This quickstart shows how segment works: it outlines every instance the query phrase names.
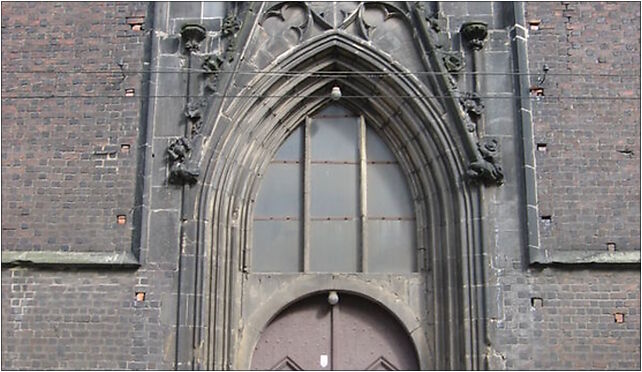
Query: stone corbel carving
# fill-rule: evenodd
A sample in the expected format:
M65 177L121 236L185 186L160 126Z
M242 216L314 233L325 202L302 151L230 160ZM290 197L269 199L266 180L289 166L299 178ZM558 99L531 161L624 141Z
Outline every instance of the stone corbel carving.
M488 34L488 25L483 22L469 22L463 24L460 30L462 36L469 44L472 49L477 51L482 49L484 41Z
M168 180L169 183L180 185L191 184L189 185L196 183L200 173L199 169L190 165L189 162L189 154L191 150L191 145L189 139L182 137L172 142L167 149L168 160L170 164L170 172Z
M503 184L504 177L502 169L499 163L499 145L497 140L493 138L482 138L477 144L478 152L478 156L477 160L471 163L467 171L467 175L470 180L487 184L494 184L498 186Z
M204 27L197 25L187 24L182 27L181 32L181 36L185 50L189 53L195 52L199 50L201 42L205 39L206 35L206 31Z
M187 119L191 124L191 132L192 136L199 133L200 129L202 125L202 110L205 106L206 102L203 98L196 98L192 97L187 104L185 110L184 114Z

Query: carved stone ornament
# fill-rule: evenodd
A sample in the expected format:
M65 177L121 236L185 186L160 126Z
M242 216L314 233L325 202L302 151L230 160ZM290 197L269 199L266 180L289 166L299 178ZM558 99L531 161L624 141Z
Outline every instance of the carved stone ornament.
M181 36L185 50L190 53L194 52L199 50L201 42L206 38L206 32L205 28L199 25L188 24L181 27Z
M228 62L233 62L237 47L236 46L236 39L232 37L229 41L225 51L224 58Z
M217 91L218 76L223 67L225 61L224 58L219 55L208 55L204 60L202 64L202 68L205 72L204 71L205 80L205 84L206 88L213 92Z
M242 23L236 15L226 16L222 28L222 36L228 39L227 45L222 59L226 61L231 63L234 59L235 54L237 47L236 33L241 29Z
M480 50L483 48L483 44L488 34L488 25L483 22L470 22L462 24L460 31L463 38L468 41L470 47L474 50Z
M435 12L426 17L426 19L430 25L431 30L434 32L434 44L437 49L446 48L450 45L449 38L447 32L447 21L443 13L439 12Z
M465 121L466 130L470 133L474 133L477 128L476 124L469 118L468 117Z
M202 110L205 106L206 102L203 98L190 98L190 99L186 106L184 113L187 119L191 124L191 134L194 135L198 133L202 125Z
M181 185L188 184L195 184L200 174L199 168L189 166L189 154L191 150L190 142L186 137L181 137L172 142L167 149L168 160L170 164L170 172L168 180L169 183Z
M460 71L464 68L464 62L461 53L457 51L448 52L446 51L442 51L442 59L445 67L448 72L452 73L456 73Z
M351 11L339 10L340 14L336 14L337 24L332 25L328 19L335 19L331 15L317 12L306 2L298 1L280 2L267 9L262 15L258 23L262 25L265 20L271 17L276 17L284 22L286 21L284 10L290 7L298 7L302 9L304 13L304 20L298 25L291 26L289 27L297 33L299 42L303 40L310 28L313 24L325 31L333 28L345 30L352 24L356 24L360 36L369 41L372 33L376 26L370 24L365 20L364 13L366 9L378 9L382 11L384 15L384 22L393 17L407 18L404 12L392 4L383 2L361 2Z
M241 26L241 22L236 15L228 15L224 20L222 25L221 34L223 37L227 37L232 36L239 31Z
M476 118L480 116L483 112L485 108L478 94L473 92L467 92L459 97L460 102L464 111L468 113L471 117Z
M478 159L471 163L467 171L467 175L469 179L487 184L494 184L499 185L503 184L504 175L501 166L498 164L499 160L499 146L497 140L493 138L483 138L477 143L478 153Z
M221 54L211 54L206 56L201 66L204 71L204 80L205 88L211 93L216 92L218 89L219 74L223 69L226 62L231 63L234 59L235 53L237 48L236 41L236 33L240 30L242 23L236 15L230 15L224 18L221 32L222 38L226 40L226 44L225 51Z

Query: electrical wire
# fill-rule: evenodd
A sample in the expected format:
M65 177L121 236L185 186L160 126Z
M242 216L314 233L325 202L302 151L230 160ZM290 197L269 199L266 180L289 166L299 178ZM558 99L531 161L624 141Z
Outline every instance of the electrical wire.
M26 95L24 96L2 96L1 99L12 99L16 100L27 99L57 99L76 98L80 99L103 98L123 98L127 99L152 98L179 98L184 99L189 97L200 98L206 98L202 96L174 95L149 95L145 96L103 95ZM553 96L511 96L478 96L482 99L529 99L538 100L561 99L590 100L640 100L640 96L623 97L613 96L565 96L561 95ZM459 98L451 95L343 95L340 99L392 98L399 98L403 99L420 98L432 98L436 99ZM270 98L329 98L329 95L303 95L299 94L283 95L258 95L254 94L240 95L224 95L214 94L209 98L261 98L265 99Z
M209 70L192 68L186 68L178 70L171 69L153 70L83 70L79 71L65 70L3 70L1 74L97 74L95 75L108 74L118 75L129 74L156 73L161 74L184 73L205 73L251 75L301 76L344 77L367 75L373 76L412 75L447 75L454 74L459 75L482 76L538 76L542 74L541 72L472 72L462 71L455 73L436 71L361 71L357 70L351 71L318 71L314 72L300 71L271 70L269 71L247 71L235 70L229 71L223 70L214 72ZM552 72L548 71L546 76L566 76L589 77L607 77L640 78L640 74L624 74L590 73Z

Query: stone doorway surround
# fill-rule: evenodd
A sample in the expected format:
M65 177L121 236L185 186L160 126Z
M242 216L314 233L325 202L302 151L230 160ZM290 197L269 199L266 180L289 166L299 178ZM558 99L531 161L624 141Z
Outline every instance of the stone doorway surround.
M253 335L280 309L302 294L331 289L358 292L389 307L417 339L421 369L483 369L484 317L484 267L481 200L482 184L501 184L497 144L476 131L463 107L452 81L457 58L449 51L437 51L433 29L428 30L422 4L360 3L349 9L338 9L346 4L321 5L314 3L245 3L229 8L220 33L223 55L212 55L198 47L211 44L207 24L175 26L183 31L180 42L194 71L187 76L186 140L170 143L179 150L169 168L177 173L181 182L179 283L176 350L178 369L235 369L247 367L247 352ZM294 274L289 278L252 273L248 265L254 201L261 182L261 176L279 145L302 121L332 102L328 94L336 84L343 90L342 106L362 114L390 146L407 178L417 218L417 249L421 270L414 275L374 274L360 277L350 274ZM433 71L439 73L416 76L409 71ZM156 18L167 17L159 5ZM376 20L377 28L367 27Z

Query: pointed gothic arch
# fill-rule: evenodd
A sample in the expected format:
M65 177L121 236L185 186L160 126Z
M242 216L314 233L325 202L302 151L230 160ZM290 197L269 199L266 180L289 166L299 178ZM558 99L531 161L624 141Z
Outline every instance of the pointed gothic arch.
M244 255L252 211L253 196L257 191L263 170L286 137L305 118L330 103L328 93L333 85L339 84L344 92L343 105L363 114L392 147L406 176L414 197L419 233L416 248L425 252L428 269L424 274L431 291L430 303L434 335L428 343L433 345L434 360L421 368L475 368L480 364L478 347L483 336L482 321L483 312L481 292L477 285L482 275L477 196L477 189L464 181L467 165L477 157L476 149L457 114L447 109L448 105L436 89L430 89L383 54L348 34L336 31L307 40L294 50L276 60L271 66L272 71L353 71L349 78L331 75L322 78L300 74L293 77L280 74L258 74L237 97L225 98L221 115L207 118L204 130L211 130L209 141L204 144L200 164L204 177L196 199L198 215L198 251L202 252L203 261L196 264L204 285L202 299L196 295L195 312L203 323L204 358L210 368L243 367L242 361L236 359L235 346L243 334L239 312L244 271ZM360 71L401 72L381 78L358 73Z

